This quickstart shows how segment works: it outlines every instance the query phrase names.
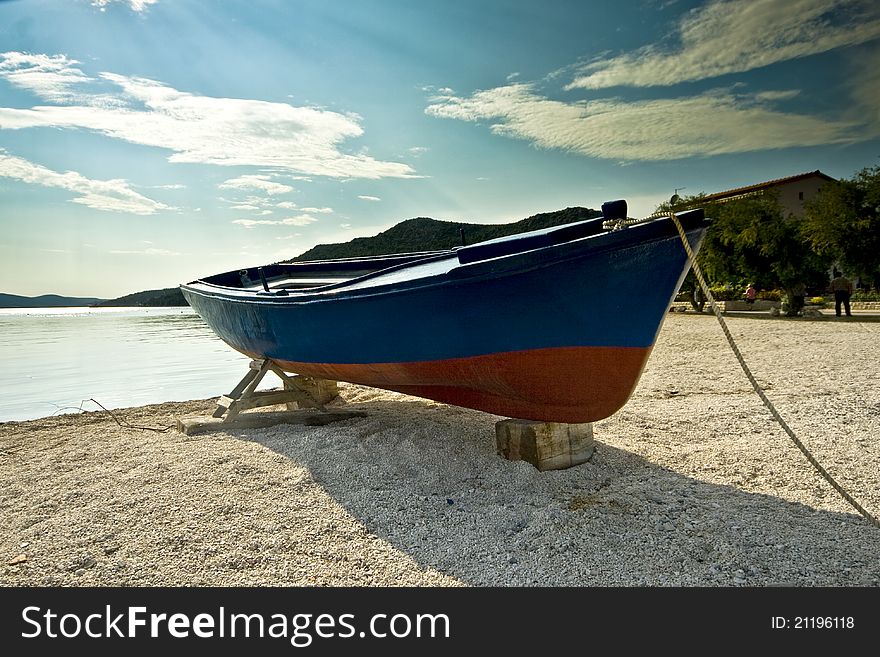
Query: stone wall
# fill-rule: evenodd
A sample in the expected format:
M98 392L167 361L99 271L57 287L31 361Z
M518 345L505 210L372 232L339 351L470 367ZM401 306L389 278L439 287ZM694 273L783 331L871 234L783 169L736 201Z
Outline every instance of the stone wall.
M716 302L722 312L747 310L766 311L773 307L780 308L782 303L763 300L756 300L755 304L750 309L744 301L718 301ZM880 312L880 301L851 301L850 305L852 310L868 310ZM673 312L691 311L693 306L688 302L682 302L676 301L671 306ZM834 309L834 302L833 297L826 297L825 309ZM707 302L703 312L711 312Z

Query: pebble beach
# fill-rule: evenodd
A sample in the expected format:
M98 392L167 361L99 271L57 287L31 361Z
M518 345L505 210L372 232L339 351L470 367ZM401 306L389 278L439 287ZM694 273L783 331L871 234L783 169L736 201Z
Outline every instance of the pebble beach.
M189 437L171 428L177 418L211 414L214 399L126 408L112 412L123 424L167 430L155 431L120 426L109 413L99 410L0 424L0 586L486 586L875 587L880 585L880 530L865 520L820 476L768 413L742 372L713 315L670 312L633 397L616 415L594 424L596 450L589 462L564 470L541 472L527 462L505 460L496 453L494 424L500 417L341 382L338 405L367 415L324 426L281 425L262 429L228 429ZM880 325L877 321L729 316L728 325L761 387L812 454L864 508L880 516ZM217 381L218 397L237 382Z

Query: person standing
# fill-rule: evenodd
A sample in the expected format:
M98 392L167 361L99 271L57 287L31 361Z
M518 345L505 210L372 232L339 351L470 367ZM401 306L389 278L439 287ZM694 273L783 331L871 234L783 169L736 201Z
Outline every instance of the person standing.
M789 312L790 315L795 316L799 314L803 309L805 305L806 287L801 281L791 287L791 302Z
M757 291L754 285L750 283L744 295L745 297L745 302L749 305L754 304L757 295Z
M834 276L830 286L835 298L835 312L837 317L841 317L841 306L843 305L846 316L851 317L850 298L852 291L852 283L838 271L834 271Z

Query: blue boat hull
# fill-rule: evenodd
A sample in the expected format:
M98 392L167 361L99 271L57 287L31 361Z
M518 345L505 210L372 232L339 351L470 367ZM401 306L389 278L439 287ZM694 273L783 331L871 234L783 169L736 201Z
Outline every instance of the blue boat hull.
M270 358L287 371L383 388L511 417L558 422L592 422L611 415L627 401L637 383L672 300L688 269L687 257L678 236L665 225L646 230L636 227L547 247L468 262L460 255L446 270L442 256L437 259L441 274L384 285L334 289L284 297L248 295L197 282L181 287L188 301L224 341L251 358ZM698 248L706 225L697 223L687 234L693 247Z

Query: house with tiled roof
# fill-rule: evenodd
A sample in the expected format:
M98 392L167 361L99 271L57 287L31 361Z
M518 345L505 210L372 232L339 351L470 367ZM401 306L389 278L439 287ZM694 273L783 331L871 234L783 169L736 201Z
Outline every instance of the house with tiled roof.
M814 171L729 190L708 195L700 199L700 201L715 201L722 202L766 193L770 191L777 193L780 205L789 213L798 216L802 216L804 212L804 204L816 195L824 183L836 181L830 176L817 170Z

